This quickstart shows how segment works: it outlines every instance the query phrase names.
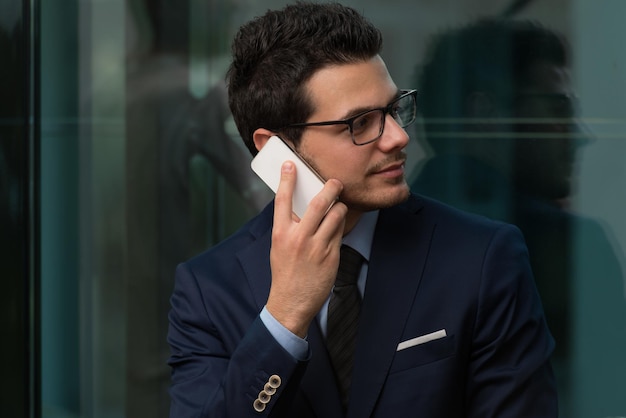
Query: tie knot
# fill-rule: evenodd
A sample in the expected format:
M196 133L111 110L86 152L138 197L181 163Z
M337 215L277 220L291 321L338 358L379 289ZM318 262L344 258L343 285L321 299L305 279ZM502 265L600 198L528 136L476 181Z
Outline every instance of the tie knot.
M340 251L340 260L335 286L355 285L357 281L363 258L359 252L346 245L342 245Z

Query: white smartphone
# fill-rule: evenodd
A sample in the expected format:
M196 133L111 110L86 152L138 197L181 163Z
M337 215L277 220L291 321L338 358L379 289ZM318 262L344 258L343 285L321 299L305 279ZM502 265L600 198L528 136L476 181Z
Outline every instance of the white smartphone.
M254 158L251 163L251 168L270 188L276 194L280 180L281 167L284 162L288 160L292 161L295 165L296 169L296 183L293 196L292 207L293 212L300 218L302 218L307 207L312 198L322 190L325 181L287 144L282 139L277 136L272 136Z

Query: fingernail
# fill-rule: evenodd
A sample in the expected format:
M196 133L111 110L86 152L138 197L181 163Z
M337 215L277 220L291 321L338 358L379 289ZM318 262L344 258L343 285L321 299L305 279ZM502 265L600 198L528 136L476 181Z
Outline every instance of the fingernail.
M289 161L286 161L282 166L282 171L285 173L289 173L293 171L293 163Z

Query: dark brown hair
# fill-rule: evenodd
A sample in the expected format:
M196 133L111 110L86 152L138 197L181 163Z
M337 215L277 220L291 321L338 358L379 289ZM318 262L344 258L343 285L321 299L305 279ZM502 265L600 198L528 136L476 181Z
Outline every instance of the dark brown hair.
M229 105L239 132L253 156L257 153L253 140L253 132L260 127L276 131L288 124L305 122L314 110L304 88L305 84L316 71L329 65L365 61L379 53L382 47L382 36L379 30L354 9L336 3L322 4L299 2L278 11L270 11L242 26L235 37L232 46L233 60L227 74ZM297 142L302 134L300 128L281 131L291 141Z

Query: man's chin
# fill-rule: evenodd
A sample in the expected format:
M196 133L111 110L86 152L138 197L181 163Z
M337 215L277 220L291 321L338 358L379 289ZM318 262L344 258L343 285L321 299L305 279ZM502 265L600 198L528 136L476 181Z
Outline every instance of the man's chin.
M397 190L389 191L386 194L381 192L380 196L374 197L370 195L363 199L345 200L344 203L351 209L357 210L362 212L366 212L381 209L388 208L399 204L407 200L410 194L410 191L408 186L405 182L401 188L399 184Z

